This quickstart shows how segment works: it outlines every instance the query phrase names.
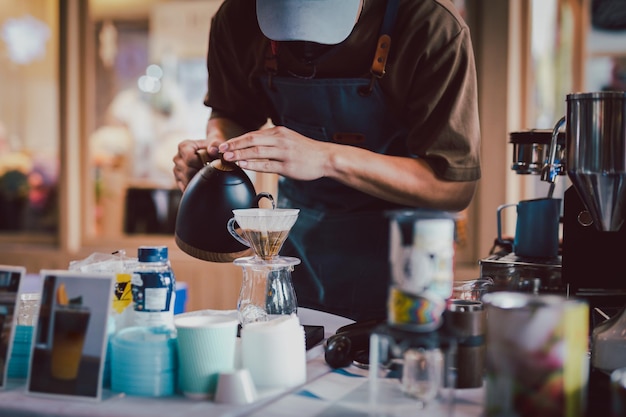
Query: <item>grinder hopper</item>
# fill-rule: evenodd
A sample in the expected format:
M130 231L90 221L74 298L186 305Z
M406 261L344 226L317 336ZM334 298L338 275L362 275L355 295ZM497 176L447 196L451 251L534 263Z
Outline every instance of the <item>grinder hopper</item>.
M562 125L566 123L566 158L565 163L568 176L590 215L590 219L579 218L580 222L593 223L598 231L617 231L623 226L626 210L626 92L608 91L606 92L578 93L567 95L567 114L555 125L550 150L549 159L542 172L542 180L554 183L560 170L564 167L555 162L557 132Z

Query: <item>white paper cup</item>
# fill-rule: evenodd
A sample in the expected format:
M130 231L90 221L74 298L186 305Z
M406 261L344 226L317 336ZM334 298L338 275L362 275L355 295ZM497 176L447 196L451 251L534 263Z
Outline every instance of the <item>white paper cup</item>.
M175 318L174 323L177 330L178 358L179 362L178 379L179 388L186 397L197 399L212 398L215 392L219 373L233 371L235 366L235 355L238 323L236 319L220 315L208 315L206 316L194 316Z
M214 400L216 403L238 405L248 404L254 402L257 397L256 389L250 373L248 369L239 369L231 372L221 373L218 378L217 386Z
M291 388L306 382L306 359L305 336L304 330L295 314L282 316L268 322L256 322L245 325L241 330L242 356L242 366L250 371L253 381L258 389Z

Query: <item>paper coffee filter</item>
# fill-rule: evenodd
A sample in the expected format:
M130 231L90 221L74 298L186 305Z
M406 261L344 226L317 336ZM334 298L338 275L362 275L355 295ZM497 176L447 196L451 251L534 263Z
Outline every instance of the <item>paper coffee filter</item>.
M282 231L289 230L295 223L298 217L299 209L271 209L254 208L250 209L237 209L232 211L237 222L242 229L250 229L270 232L273 231Z

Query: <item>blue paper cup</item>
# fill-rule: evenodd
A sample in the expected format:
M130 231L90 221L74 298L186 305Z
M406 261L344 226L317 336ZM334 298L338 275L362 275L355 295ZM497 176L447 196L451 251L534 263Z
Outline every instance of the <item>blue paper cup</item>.
M178 387L186 397L197 399L206 399L214 396L219 373L233 371L235 366L235 357L238 321L237 319L219 315L209 315L207 316L191 316L175 318L174 323L177 329L178 359Z
M111 339L111 390L117 392L123 392L129 395L158 397L173 395L175 390L176 356L175 351L176 347L175 336L172 330L157 328L131 327L122 330Z

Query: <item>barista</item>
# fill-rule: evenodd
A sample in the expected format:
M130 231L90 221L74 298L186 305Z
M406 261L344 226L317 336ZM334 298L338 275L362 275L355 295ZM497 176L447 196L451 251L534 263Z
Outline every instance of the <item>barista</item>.
M301 213L280 255L299 257L303 262L292 272L299 305L361 320L385 318L389 282L387 210L418 207L445 210L462 210L469 204L480 176L479 151L480 138L474 58L468 28L449 0L256 0L226 0L212 20L208 55L209 89L204 103L212 109L205 140L188 140L180 143L173 170L181 190L202 166L195 152L204 147L214 159L221 152L225 160L237 162L243 169L279 174L278 207L298 207ZM269 117L274 127L263 128Z

